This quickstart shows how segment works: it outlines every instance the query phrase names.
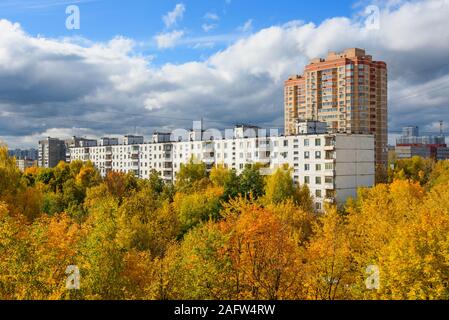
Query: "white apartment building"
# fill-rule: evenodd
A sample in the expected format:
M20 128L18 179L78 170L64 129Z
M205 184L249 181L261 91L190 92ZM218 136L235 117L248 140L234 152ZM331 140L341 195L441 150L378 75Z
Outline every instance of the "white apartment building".
M358 187L369 187L375 184L375 148L373 135L329 133L318 131L292 136L268 137L264 135L259 136L252 134L245 135L236 128L234 138L207 140L198 140L170 142L166 135L155 134L151 143L114 145L85 148L73 148L70 153L72 160L92 161L104 177L109 171L130 172L143 179L148 178L152 170L156 170L166 182L174 182L182 164L186 164L192 159L205 163L209 169L216 165L222 165L240 174L247 165L259 163L264 165L263 173L267 174L285 165L292 168L293 179L296 183L308 185L315 200L317 210L321 210L325 202L334 203L344 203L348 197L355 197Z

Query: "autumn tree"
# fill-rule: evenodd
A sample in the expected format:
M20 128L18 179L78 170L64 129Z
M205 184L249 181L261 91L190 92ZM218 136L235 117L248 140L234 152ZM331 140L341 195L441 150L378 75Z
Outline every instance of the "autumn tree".
M214 167L211 171L210 176L211 183L216 187L221 187L224 191L223 196L223 200L227 201L228 200L234 198L238 196L240 192L240 180L235 171L236 170L229 170L222 165Z
M255 165L249 166L248 164L239 177L239 183L240 187L239 190L239 194L247 197L252 196L256 199L264 195L264 188L265 184L264 177L261 175L259 166Z
M173 207L177 215L177 218L179 222L181 235L185 234L185 233L202 222L206 222L213 219L215 221L220 218L221 201L223 194L223 189L216 187L210 187L203 191L188 194L182 193L177 193L174 199Z
M193 158L186 164L182 164L179 171L176 176L176 187L177 191L182 192L199 191L205 189L209 182L206 165L202 162L198 162Z
M304 268L306 273L303 285L306 293L306 299L319 300L334 300L351 299L351 294L350 287L354 281L353 266L351 256L351 245L347 235L347 225L346 218L337 212L336 208L331 208L314 224L314 234L306 248Z

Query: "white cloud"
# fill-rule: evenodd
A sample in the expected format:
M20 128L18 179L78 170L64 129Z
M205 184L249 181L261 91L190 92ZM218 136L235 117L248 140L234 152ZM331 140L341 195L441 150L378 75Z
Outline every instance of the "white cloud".
M252 30L253 26L253 19L250 19L246 21L243 25L238 28L240 31L245 32L243 33L250 32Z
M160 34L155 37L157 44L158 48L163 49L172 48L176 46L179 40L183 37L184 33L183 31L176 30L174 31Z
M203 23L202 28L204 32L208 32L216 28L217 26L217 24L206 24L208 23L204 24Z
M217 14L209 12L205 14L204 19L209 20L217 21L221 19L220 18Z
M180 64L166 64L160 67L151 66L148 58L133 55L133 41L123 38L116 38L107 43L96 43L84 46L75 42L33 37L25 33L20 26L5 20L0 21L0 108L0 135L10 143L25 144L53 128L65 129L74 127L89 128L93 135L130 133L136 125L145 134L150 134L153 129L169 129L175 127L188 127L192 124L181 119L213 119L206 125L221 127L237 122L255 123L267 127L283 123L283 81L290 74L301 73L305 64L312 58L325 56L329 50L338 51L350 47L363 47L376 59L387 61L389 67L390 129L399 130L402 125L416 124L430 131L440 119L449 124L449 91L444 86L449 82L449 2L444 0L409 1L397 7L381 10L381 30L366 30L362 20L336 16L319 24L297 22L266 28L236 41L227 48L200 62L196 61ZM189 44L214 42L212 37L205 37L197 42L174 35L160 38L160 47L169 47L180 42Z
M163 20L167 28L171 27L177 24L177 21L182 19L185 11L186 9L185 5L182 3L178 3L180 4L177 4L173 10L173 11L168 12L164 17L163 15Z

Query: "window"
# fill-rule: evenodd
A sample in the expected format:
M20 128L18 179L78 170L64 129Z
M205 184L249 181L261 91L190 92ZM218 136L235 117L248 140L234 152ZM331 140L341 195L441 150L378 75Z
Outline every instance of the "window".
M325 179L325 183L328 184L332 184L334 180L335 179L331 176L326 176Z
M322 198L322 191L320 190L316 190L315 195L317 198Z
M305 164L304 167L305 172L306 171L310 171L310 164Z
M309 146L309 139L304 139L304 146L307 146L305 147Z
M288 140L284 140L283 145L284 147L288 147Z
M304 154L304 159L310 159L310 152L309 151L305 151Z
M310 184L310 177L309 176L305 176L304 179L304 183L306 184Z
M316 172L317 171L321 171L322 167L321 164L316 164L315 167Z
M322 206L321 207L321 203L316 203L315 206L316 210L321 210Z
M321 151L316 151L315 154L315 159L321 159Z
M315 139L315 146L321 146L321 139Z
M322 181L321 177L316 177L315 180L315 184L320 185L321 185Z

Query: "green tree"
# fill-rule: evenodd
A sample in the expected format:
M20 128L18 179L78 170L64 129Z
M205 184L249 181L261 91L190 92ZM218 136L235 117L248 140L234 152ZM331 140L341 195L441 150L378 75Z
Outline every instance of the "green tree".
M182 164L178 173L176 177L176 187L177 191L182 192L198 191L205 189L209 182L207 173L207 169L205 164L201 162L197 162L192 158L188 164Z
M251 195L256 199L264 195L264 185L265 187L264 177L261 175L259 166L254 165L252 166L247 166L244 170L239 177L239 182L240 188L239 193L244 196L248 197Z

